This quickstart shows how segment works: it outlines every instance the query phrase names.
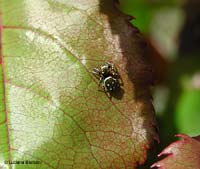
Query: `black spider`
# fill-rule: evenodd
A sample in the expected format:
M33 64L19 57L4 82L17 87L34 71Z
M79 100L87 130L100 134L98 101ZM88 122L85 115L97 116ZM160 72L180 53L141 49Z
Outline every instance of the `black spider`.
M110 98L110 93L113 92L114 92L118 89L119 89L122 84L121 79L114 64L109 62L105 62L104 64L99 67L101 68L94 68L92 72L99 80L99 85L101 85L101 86L108 95Z

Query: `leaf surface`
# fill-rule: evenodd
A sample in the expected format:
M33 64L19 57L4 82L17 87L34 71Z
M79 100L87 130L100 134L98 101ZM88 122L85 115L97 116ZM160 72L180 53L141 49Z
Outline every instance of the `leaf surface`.
M1 18L1 85L0 140L0 168L7 169L51 168L62 169L125 169L132 168L145 161L148 150L156 136L154 128L155 124L154 113L149 92L152 76L152 72L146 61L145 52L145 44L136 28L132 27L129 22L129 17L121 13L115 8L112 0L83 0L79 1L69 0L14 0L0 0ZM94 67L98 67L106 61L110 61L115 64L122 78L124 84L119 92L115 93L110 100L104 92L98 91L98 81L90 72ZM39 164L8 164L9 159L11 163L16 161L28 163L35 162Z
M196 169L200 168L200 137L196 137L192 138L186 135L181 134L177 135L177 136L181 138L181 140L175 142L170 145L161 152L158 156L168 155L164 159L152 165L152 169L154 167L156 167L160 169Z

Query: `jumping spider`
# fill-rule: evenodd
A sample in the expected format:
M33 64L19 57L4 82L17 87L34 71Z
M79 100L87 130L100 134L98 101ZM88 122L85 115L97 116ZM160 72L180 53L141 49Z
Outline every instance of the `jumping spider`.
M113 92L114 92L118 89L119 89L122 84L121 79L114 64L109 62L105 62L104 64L99 67L101 68L94 68L92 72L99 80L99 85L101 85L101 86L108 95L110 98L110 93Z

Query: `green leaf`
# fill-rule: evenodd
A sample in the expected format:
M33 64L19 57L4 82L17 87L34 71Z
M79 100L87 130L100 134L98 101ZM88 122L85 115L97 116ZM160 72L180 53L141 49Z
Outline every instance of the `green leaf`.
M199 113L200 107L199 103L200 97L200 91L198 90L185 90L181 96L179 103L177 106L176 122L178 129L181 133L186 133L191 135L195 135L199 134L200 129L199 122L200 117Z
M181 0L177 0L159 1L137 0L119 0L119 1L121 4L121 9L125 12L130 15L133 15L136 19L132 21L133 24L137 26L140 30L141 31L146 34L151 34L152 30L153 28L154 30L154 26L156 27L155 31L159 31L163 29L164 33L163 34L169 33L165 31L167 29L162 28L163 24L164 23L157 25L154 20L154 17L155 18L159 19L158 15L163 14L160 17L162 21L164 15L165 17L164 19L168 19L170 23L171 21L169 17L166 18L166 10L168 8L172 10L173 11L168 11L173 13L174 13L174 8L181 8ZM173 21L172 21L174 25L178 25ZM168 24L171 25L173 24Z
M200 128L199 124L200 114L199 115L200 107L199 103L200 97L200 74L197 72L194 73L190 75L182 75L181 79L182 91L177 103L176 108L175 120L177 127L178 131L182 133L185 133L189 135L195 135L199 134Z
M155 122L149 89L151 80L151 72L144 56L145 45L137 29L131 26L127 16L118 11L111 0L84 0L80 1L68 0L64 1L58 0L0 0L1 16L1 84L0 141L0 168L27 169L31 168L82 169L134 168L137 163L141 164L146 160L147 152L156 136L154 128ZM120 92L114 93L110 100L106 93L99 91L98 80L92 75L91 71L94 67L98 67L106 61L110 61L115 64L124 83ZM9 164L9 162L34 163L39 164Z

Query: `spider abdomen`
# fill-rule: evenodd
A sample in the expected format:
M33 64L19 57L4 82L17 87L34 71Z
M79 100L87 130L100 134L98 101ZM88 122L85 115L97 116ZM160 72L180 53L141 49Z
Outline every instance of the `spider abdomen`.
M113 78L113 77L110 76L106 78L103 80L103 87L104 87L106 91L110 92L114 91L120 87L120 83L119 83L118 79Z

